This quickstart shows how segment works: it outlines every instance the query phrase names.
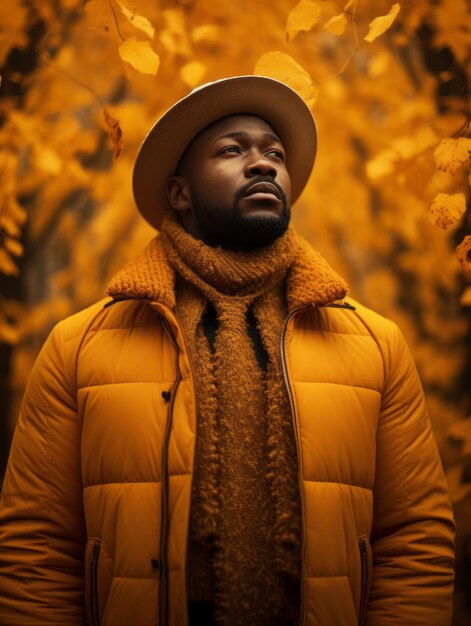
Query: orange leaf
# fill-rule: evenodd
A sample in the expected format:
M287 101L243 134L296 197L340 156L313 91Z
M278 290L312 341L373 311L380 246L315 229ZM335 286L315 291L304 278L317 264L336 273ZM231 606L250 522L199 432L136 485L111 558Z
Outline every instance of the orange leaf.
M301 0L291 11L288 16L286 28L286 37L288 42L292 41L300 31L309 31L319 20L321 16L321 3L315 0Z
M394 21L396 17L400 10L400 4L396 2L391 8L388 14L384 16L380 16L371 21L369 25L369 30L368 34L364 38L364 40L371 43L378 37L388 30Z
M19 270L12 258L5 248L0 248L0 272L8 276L16 276L19 274Z
M453 175L464 163L470 159L471 153L471 139L463 137L456 139L449 138L442 140L434 152L434 160L437 168Z
M466 209L466 201L463 193L452 194L438 193L432 201L429 208L428 215L429 222L433 225L445 229L450 225L458 221L462 216Z
M131 37L125 41L119 46L118 51L121 58L141 73L147 74L156 75L160 64L160 59L159 57L152 48L149 42L140 40L136 37Z
M4 242L5 248L12 254L17 257L22 256L23 252L23 245L16 239L9 237L5 237Z
M197 44L200 43L213 44L217 43L220 37L221 37L220 28L214 24L204 24L194 28L191 33L191 38L193 42Z
M17 328L13 325L5 321L0 320L0 341L8 344L13 345L18 342L19 334Z
M206 72L206 67L201 62L195 61L191 61L180 68L180 76L181 80L191 88L195 88L201 81Z
M462 306L466 306L471 307L471 285L467 286L463 292L460 297L460 303Z
M49 174L56 175L60 173L62 168L62 161L61 159L55 150L47 146L36 143L33 147L36 166L41 170Z
M134 27L140 30L146 34L150 39L154 39L155 31L150 21L145 17L136 13L134 9L130 10L127 6L118 0L117 3L121 10L124 15Z
M117 119L113 117L109 111L105 107L103 110L104 119L106 124L106 129L114 147L113 161L117 159L120 155L123 147L122 130L119 123Z
M160 42L172 56L178 54L186 57L191 55L192 51L186 26L186 19L184 11L180 8L168 9L161 12L165 20L166 26L160 33L159 38Z
M464 271L471 272L471 235L466 235L463 240L456 249L457 258Z
M286 83L300 94L306 101L309 106L313 105L317 98L319 90L314 84L310 76L291 56L279 51L274 51L265 54L260 57L257 62L254 69L254 74L271 77Z
M336 15L331 18L324 24L324 28L332 33L336 35L340 35L344 33L347 22L346 18L345 13L340 13L342 14Z

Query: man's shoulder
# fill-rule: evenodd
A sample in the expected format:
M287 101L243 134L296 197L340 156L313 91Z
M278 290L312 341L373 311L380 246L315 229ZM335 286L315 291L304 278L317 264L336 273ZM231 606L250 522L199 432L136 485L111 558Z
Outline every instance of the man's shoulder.
M64 342L70 341L77 337L82 335L87 332L100 315L102 315L105 310L106 304L111 301L111 297L105 297L93 303L87 307L79 311L64 318L57 324L56 328L61 330Z
M345 299L353 306L354 306L356 315L361 319L364 324L369 325L376 330L389 333L393 331L397 328L397 324L391 319L358 301L352 298Z
M370 335L378 344L383 343L394 343L401 334L399 327L393 320L383 315L363 304L355 299L348 296L344 300L332 303L321 308L324 316L328 318L329 329L335 332L358 335Z
M358 301L347 296L344 300L319 308L320 317L313 318L311 327L318 331L337 334L336 341L331 344L340 348L341 344L346 350L352 349L355 354L367 354L364 350L370 350L368 353L371 357L378 349L387 372L400 361L408 351L408 347L402 331L395 321L381 314ZM371 346L376 346L372 352Z
M97 301L85 308L65 318L59 322L53 332L60 332L63 342L81 342L87 335L104 330L131 328L149 325L151 319L154 315L152 308L148 304L147 299L135 298L113 298L108 296Z

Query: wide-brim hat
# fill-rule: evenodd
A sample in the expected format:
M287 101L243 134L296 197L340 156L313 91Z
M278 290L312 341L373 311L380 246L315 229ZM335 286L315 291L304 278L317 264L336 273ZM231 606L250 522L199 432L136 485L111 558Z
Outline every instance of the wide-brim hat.
M171 209L167 195L167 181L175 172L176 167L187 146L196 135L214 121L232 114L251 114L263 118L274 130L280 138L286 151L286 166L291 179L291 204L295 202L305 187L313 167L317 148L317 133L315 121L307 104L297 92L284 83L273 78L253 75L226 78L199 86L173 105L155 124L148 133L140 148L133 171L133 192L138 209L144 218L154 227L158 229L166 213Z

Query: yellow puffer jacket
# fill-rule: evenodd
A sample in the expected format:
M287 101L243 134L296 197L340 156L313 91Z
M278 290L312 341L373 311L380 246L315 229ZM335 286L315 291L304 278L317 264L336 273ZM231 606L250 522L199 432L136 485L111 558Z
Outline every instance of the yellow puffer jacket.
M112 281L109 291L114 295L59 323L46 341L30 376L10 455L0 517L0 624L4 626L99 626L187 626L185 567L196 422L191 366L173 307L172 275L152 245ZM455 528L445 480L416 370L398 326L353 301L337 303L344 284L315 253L293 272L291 306L281 343L299 457L303 531L302 626L448 626L451 621Z

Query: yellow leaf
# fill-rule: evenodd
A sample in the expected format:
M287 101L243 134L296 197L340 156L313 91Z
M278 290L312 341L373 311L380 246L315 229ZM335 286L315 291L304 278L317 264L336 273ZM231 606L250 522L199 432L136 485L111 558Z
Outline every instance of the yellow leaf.
M309 31L319 20L321 16L321 7L320 2L313 0L301 0L290 12L288 16L286 28L286 37L288 42L292 41L300 31Z
M180 54L183 56L190 56L192 52L186 27L185 14L181 8L175 9L167 9L162 12L166 23L166 28L161 31L159 38L160 42L167 50L171 55Z
M16 221L8 214L4 213L3 215L0 215L0 227L7 233L11 236L18 237L21 235L21 230Z
M441 141L434 153L434 160L437 168L453 175L462 165L470 159L471 155L471 139L469 138L461 137L457 139L448 138Z
M11 324L5 321L0 320L0 341L12 345L18 342L19 334L17 328Z
M20 205L16 198L13 197L8 199L8 212L15 221L20 225L24 224L27 218L27 213L24 207Z
M9 237L4 237L4 243L5 247L9 252L15 256L20 257L23 253L23 246L19 240Z
M464 271L471 272L471 235L466 235L460 244L456 247L457 258Z
M385 73L390 67L392 62L391 55L387 51L383 50L371 56L368 62L368 74L372 79L377 78L381 75Z
M191 33L191 38L194 43L205 43L212 44L217 43L220 37L220 29L216 25L212 24L204 24L194 28Z
M347 20L345 15L346 14L342 13L332 17L324 24L324 28L336 35L340 35L344 33L346 24L347 24Z
M150 21L146 17L139 15L134 11L130 10L121 2L117 0L117 4L118 4L122 12L132 25L138 29L143 32L151 39L154 39L155 31Z
M450 225L458 221L462 216L466 209L466 201L463 193L452 194L438 193L433 200L429 208L428 215L429 222L433 225L445 229Z
M14 196L8 196L3 198L3 211L0 212L0 228L4 230L6 234L11 237L18 238L21 236L21 225L23 225L27 218L27 214L24 208L20 205Z
M193 61L188 63L181 67L180 72L180 76L181 80L191 88L193 88L200 84L202 79L206 72L206 67L201 63L197 61Z
M300 94L305 100L310 107L314 104L318 96L319 90L314 84L309 74L290 56L279 51L275 51L264 54L260 57L257 62L254 69L254 74L266 76L277 79L287 84Z
M372 180L377 180L392 173L398 160L398 154L394 150L389 149L381 151L378 155L366 162L366 170L368 178Z
M369 25L369 30L368 34L364 38L364 40L371 43L372 42L390 28L400 10L400 3L395 3L391 8L388 14L384 16L380 16L374 19Z
M159 57L152 48L149 42L140 40L136 37L131 37L122 43L119 47L118 51L121 58L141 73L156 75L159 67L160 61Z
M392 173L401 162L412 158L436 144L437 139L436 135L429 125L422 125L412 134L396 138L389 147L381 152L366 163L366 169L368 177L372 180L376 180Z
M122 152L123 144L122 134L122 130L118 121L105 107L103 113L105 124L106 129L114 147L114 151L113 160L116 160Z
M58 175L62 168L62 161L56 151L46 146L38 144L34 144L34 156L37 167L48 174Z
M5 248L0 247L0 272L8 276L18 276L19 272L18 268L13 260L10 255Z

